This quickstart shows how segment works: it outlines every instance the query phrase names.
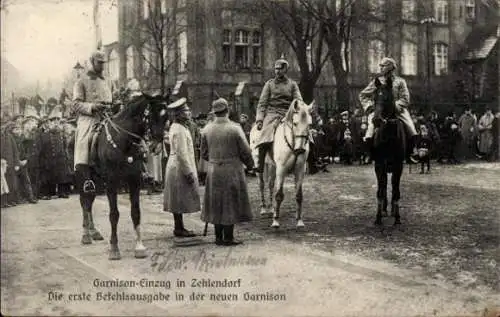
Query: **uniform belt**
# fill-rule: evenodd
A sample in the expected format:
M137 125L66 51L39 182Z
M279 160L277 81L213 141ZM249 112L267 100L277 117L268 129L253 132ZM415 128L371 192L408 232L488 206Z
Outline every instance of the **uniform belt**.
M241 161L237 158L231 158L227 159L210 159L209 162L210 163L217 165L232 164L237 163L241 163Z

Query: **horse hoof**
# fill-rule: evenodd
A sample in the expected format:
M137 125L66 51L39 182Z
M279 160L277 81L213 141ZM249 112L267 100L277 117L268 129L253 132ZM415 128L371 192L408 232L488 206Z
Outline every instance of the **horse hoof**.
M104 240L103 236L101 235L99 231L95 230L97 231L94 231L91 235L92 239L96 241L100 241Z
M92 244L92 238L90 234L84 234L83 236L82 234L81 243L83 245L87 245Z
M298 228L303 228L305 226L303 221L302 220L298 220L296 226Z
M120 252L117 246L111 246L110 251L109 249L109 254L108 259L111 260L120 260L121 258Z
M146 258L147 256L147 252L145 251L148 251L144 248L145 249L135 249L134 252L134 257L137 258Z
M278 221L274 220L273 221L271 227L274 228L279 228L280 225Z

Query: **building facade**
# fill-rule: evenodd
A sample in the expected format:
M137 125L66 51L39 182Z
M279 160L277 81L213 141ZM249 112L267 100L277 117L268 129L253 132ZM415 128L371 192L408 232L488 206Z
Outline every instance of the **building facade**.
M119 0L119 41L108 47L108 77L118 86L122 86L131 78L137 78L150 88L168 87L175 96L188 96L195 114L208 112L212 100L221 95L231 100L240 111L253 115L256 103L263 85L273 74L274 61L282 55L291 62L290 76L298 81L300 69L295 54L282 34L274 28L264 23L258 14L249 11L247 0ZM398 73L407 80L415 107L424 108L429 104L445 108L456 103L461 98L469 103L482 98L481 92L488 93L498 82L498 2L494 0L362 0L356 2L349 53L349 82L351 87L352 107L357 107L357 94L379 70L378 63L383 56L393 57L399 64ZM335 77L331 64L327 62L316 85L315 99L326 112L335 108ZM457 86L461 81L470 84L471 79L465 75L474 62L479 83L474 85L472 97L456 97ZM159 33L145 27L152 18L167 21L161 28L164 40L154 38ZM473 45L471 39L478 30L487 30L484 36ZM163 80L158 80L158 70L164 68ZM498 88L493 95L498 102ZM481 51L476 56L471 50ZM150 49L160 46L164 49Z

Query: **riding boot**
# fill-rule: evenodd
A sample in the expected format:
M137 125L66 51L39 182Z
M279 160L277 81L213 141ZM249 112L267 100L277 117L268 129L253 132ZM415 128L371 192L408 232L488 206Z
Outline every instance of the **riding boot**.
M223 228L224 241L224 245L229 246L233 246L237 245L242 244L242 241L236 240L234 238L234 225L224 225Z
M413 135L415 136L410 137L408 141L408 144L406 150L406 160L407 164L415 164L419 162L413 158L413 151L416 144L417 139L417 135Z
M196 236L193 232L185 229L184 226L183 219L183 215L174 213L173 215L174 217L174 232L173 232L175 237L183 237L181 238L188 237L192 237Z
M313 175L319 172L317 165L315 153L313 149L311 149L308 156L307 161L309 173L311 175Z
M219 224L215 224L214 226L215 236L215 244L218 245L224 245L224 240L223 235L224 229L223 231L224 226Z
M258 165L256 169L257 171L257 173L263 173L264 170L265 160L266 155L270 149L272 143L264 143L260 145L258 149Z

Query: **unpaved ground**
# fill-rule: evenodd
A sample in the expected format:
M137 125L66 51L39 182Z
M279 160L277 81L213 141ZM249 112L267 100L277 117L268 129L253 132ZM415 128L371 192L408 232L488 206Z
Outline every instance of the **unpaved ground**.
M171 218L160 211L161 195L142 197L145 243L151 254L158 252L166 254L156 263L163 263L170 251L169 261L185 260L184 265L174 269L152 267L152 258L138 260L133 258L133 234L125 195L120 198L121 212L119 235L123 260L110 263L106 257L106 241L87 247L79 246L81 219L77 199L45 201L35 206L23 206L2 210L2 313L14 315L186 315L195 316L213 314L228 316L333 316L360 315L364 316L469 315L480 316L485 307L500 306L494 279L498 271L498 228L498 216L494 202L498 207L498 188L494 182L498 177L483 169L438 169L430 176L406 175L404 193L411 191L412 195L403 199L403 231L389 230L383 233L373 228L373 177L370 169L354 168L332 168L330 173L308 178L305 187L305 230L299 233L294 229L293 214L284 212L281 230L275 231L268 228L270 220L257 218L254 223L242 226L238 233L247 243L230 251L212 245L212 228L201 245L176 249L173 244ZM147 293L183 293L186 297L184 301L130 302L74 301L48 301L48 292L57 290L67 296L71 293L96 293L103 290L92 286L92 280L97 279L157 279L173 281L172 289L113 288L109 291ZM192 278L241 279L242 287L237 289L175 288L175 281L180 278L188 283ZM193 259L205 256L212 261L253 257L266 260L264 265L236 265L217 268L209 265L197 266ZM287 295L285 301L248 302L241 299L245 291L254 292L273 292ZM189 295L193 293L237 293L239 301L189 301ZM96 219L105 237L109 237L106 200L101 196L96 203ZM199 232L203 229L198 214L187 216L187 224ZM252 179L249 185L253 196L252 203L257 211L256 181ZM283 211L293 210L293 200L290 201L291 188L287 186L287 200ZM470 180L452 186L444 180L448 177L453 182ZM476 180L470 187L471 175L477 175Z

